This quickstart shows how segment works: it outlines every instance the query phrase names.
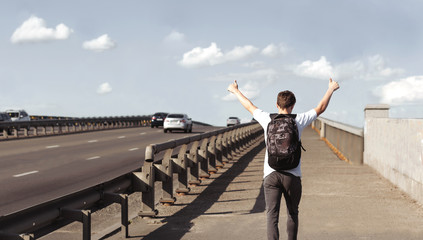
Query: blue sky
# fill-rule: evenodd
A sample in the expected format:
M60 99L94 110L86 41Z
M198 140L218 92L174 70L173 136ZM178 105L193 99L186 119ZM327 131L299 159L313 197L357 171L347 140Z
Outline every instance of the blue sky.
M423 75L421 66L423 55L423 18L421 12L423 3L414 0L396 1L383 0L329 1L302 0L296 1L183 1L114 1L44 0L34 1L9 0L0 2L0 110L11 108L24 108L30 114L73 116L78 117L144 115L160 111L187 113L195 120L223 126L229 116L237 116L248 122L252 117L225 89L236 78L242 91L259 107L267 111L275 112L276 96L279 91L289 89L297 95L297 102L294 112L303 112L315 107L325 92L330 77L339 82L341 87L335 94L323 117L360 127L363 126L364 108L367 104L390 103L392 117L423 118Z

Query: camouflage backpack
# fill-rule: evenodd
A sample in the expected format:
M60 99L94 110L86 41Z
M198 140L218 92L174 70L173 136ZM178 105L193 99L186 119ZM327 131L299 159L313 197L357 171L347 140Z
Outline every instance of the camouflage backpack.
M296 116L295 114L272 114L270 123L268 124L267 133L267 142L268 160L269 166L278 171L288 170L297 167L299 163L301 155L301 150L302 146L299 137L298 128L295 120Z

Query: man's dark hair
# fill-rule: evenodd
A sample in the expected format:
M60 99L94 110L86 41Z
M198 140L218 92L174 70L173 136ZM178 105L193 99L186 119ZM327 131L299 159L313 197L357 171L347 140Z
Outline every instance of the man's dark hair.
M290 91L286 90L279 93L277 99L277 104L280 108L285 109L286 109L292 106L296 103L296 99L294 94Z

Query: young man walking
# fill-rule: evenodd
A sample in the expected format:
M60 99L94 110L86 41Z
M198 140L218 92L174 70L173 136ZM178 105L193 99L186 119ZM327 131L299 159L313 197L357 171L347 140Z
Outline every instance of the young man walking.
M298 228L299 224L298 219L298 208L302 193L301 176L301 160L297 167L288 170L278 171L269 166L269 160L268 151L266 151L264 165L264 180L263 184L264 188L267 219L267 236L269 240L278 240L279 236L278 221L282 195L284 196L287 209L287 232L289 240L297 239ZM327 91L316 107L306 112L295 115L295 122L297 126L299 138L301 138L301 134L303 130L307 126L326 110L332 95L339 87L338 83L330 79ZM259 123L263 127L266 141L266 148L268 148L267 135L268 126L272 119L270 113L265 112L258 108L239 90L237 80L229 85L227 90L236 95L241 104L248 110ZM289 91L283 91L278 94L276 105L279 114L291 114L295 105L296 101L295 95Z

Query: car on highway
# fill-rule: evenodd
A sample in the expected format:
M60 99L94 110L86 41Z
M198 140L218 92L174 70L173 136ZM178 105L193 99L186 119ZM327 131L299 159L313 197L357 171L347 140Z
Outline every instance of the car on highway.
M4 112L0 112L0 123L5 122L11 122L11 119L8 113ZM0 126L0 134L2 134L5 129L7 130L8 134L12 133L10 132L12 131L8 130L8 128L4 128Z
M164 122L163 127L165 134L168 131L172 132L174 130L182 130L186 133L187 132L192 132L192 119L188 117L188 115L187 114L177 113L170 113L172 114L168 114Z
M6 110L6 112L10 117L12 122L13 121L29 121L31 120L30 117L26 111L21 109L17 110L15 110L9 109L11 110Z
M158 128L159 126L163 126L163 123L165 119L168 114L169 113L163 112L157 112L155 113L154 113L151 119L151 128L157 127Z
M229 117L227 120L227 127L236 125L240 124L240 119L237 117Z
M10 114L8 114L5 112L0 112L0 122L4 122L11 121L11 119L9 115Z

